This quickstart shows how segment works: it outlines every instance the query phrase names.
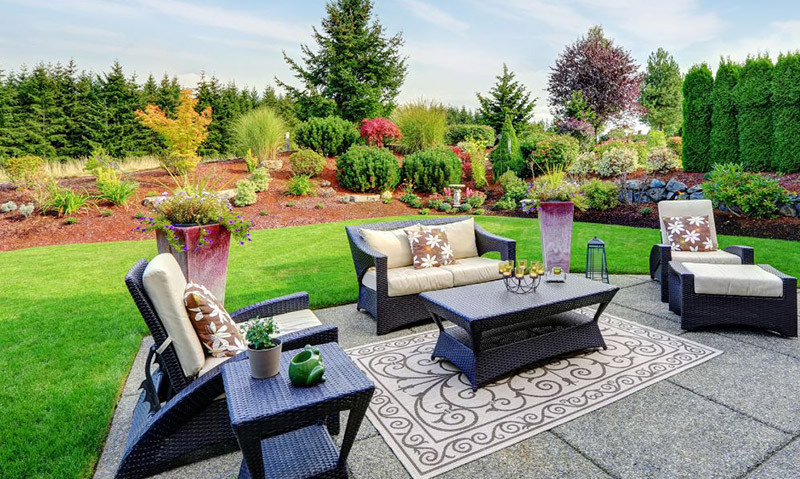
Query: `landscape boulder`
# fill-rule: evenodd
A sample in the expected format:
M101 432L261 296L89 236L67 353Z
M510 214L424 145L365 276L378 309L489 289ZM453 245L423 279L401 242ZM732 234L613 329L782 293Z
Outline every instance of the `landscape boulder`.
M670 192L675 193L684 191L687 189L687 185L673 177L668 182L666 185L666 189Z

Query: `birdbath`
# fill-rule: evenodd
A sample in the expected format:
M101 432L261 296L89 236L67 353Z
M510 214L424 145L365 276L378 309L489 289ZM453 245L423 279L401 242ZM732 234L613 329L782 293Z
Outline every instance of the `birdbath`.
M449 187L451 189L453 198L453 202L452 207L459 207L461 204L462 191L466 186L463 184L450 184Z

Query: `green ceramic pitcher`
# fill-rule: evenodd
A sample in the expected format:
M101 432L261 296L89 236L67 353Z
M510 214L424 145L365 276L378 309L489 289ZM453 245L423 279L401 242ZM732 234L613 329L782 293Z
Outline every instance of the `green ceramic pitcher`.
M312 386L320 382L325 380L324 376L325 368L321 358L320 350L317 348L313 348L309 345L306 345L303 350L292 358L288 370L291 383L295 386Z

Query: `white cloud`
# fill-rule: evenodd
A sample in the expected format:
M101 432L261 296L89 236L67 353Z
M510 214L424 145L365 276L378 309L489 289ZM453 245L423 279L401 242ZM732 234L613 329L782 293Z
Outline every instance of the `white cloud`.
M407 7L413 15L422 20L451 30L463 32L469 29L469 24L458 19L449 13L435 6L420 0L403 0L400 2Z
M174 0L140 0L141 4L161 14L182 19L198 26L209 27L224 29L261 37L266 37L287 42L296 43L306 41L310 38L311 29L304 25L294 24L290 22L266 19L244 11L237 11L213 6L199 5L187 2Z
M719 43L715 45L715 56L714 60L718 59L720 55L729 56L736 61L744 61L748 55L755 55L761 53L769 53L774 62L777 58L780 52L796 51L800 45L800 21L773 21L766 28L767 34L756 37L747 37L731 43ZM716 66L716 60L712 65Z

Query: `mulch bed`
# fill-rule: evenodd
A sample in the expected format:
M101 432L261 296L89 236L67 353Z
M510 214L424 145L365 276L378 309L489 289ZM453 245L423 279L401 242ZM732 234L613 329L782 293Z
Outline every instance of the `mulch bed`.
M175 183L165 171L153 170L131 175L141 184L139 189L127 208L104 204L85 208L72 216L78 219L78 224L66 225L64 219L51 215L34 215L26 219L17 213L0 215L0 251L59 244L151 239L152 235L143 235L133 230L140 222L133 216L150 211L140 204L148 194L157 194L170 189ZM287 182L291 175L286 167L288 162L284 161L284 169L270 172L273 179L268 191L260 193L256 204L239 209L244 217L253 221L256 229L273 228L363 218L418 214L415 210L398 201L401 192L395 192L395 200L389 204L378 202L342 204L338 200L338 195L350 192L338 187L334 159L330 158L322 175L314 181L318 186L322 180L330 181L336 194L330 196L292 197L285 194ZM722 234L800 240L800 218L781 218L762 220L736 217L730 214L715 212L718 232ZM576 221L658 228L657 207L653 205L625 205L609 211L576 212ZM212 186L219 188L233 188L237 180L249 177L242 160L231 160L199 165L198 176L212 178ZM29 192L0 185L0 203L14 201L19 204L33 200ZM90 177L59 180L62 185L93 192L95 180ZM691 186L704 182L701 173L678 173L656 176L665 181L673 176ZM800 174L781 176L781 184L791 191L800 191ZM498 185L491 185L487 191L488 203L492 204L503 194ZM509 216L536 217L519 213L496 212L485 206L486 214ZM649 206L654 211L648 216L642 216L642 206ZM108 217L100 215L103 210L111 210L114 214ZM631 179L653 179L640 174ZM281 159L286 160L287 155L281 154Z

